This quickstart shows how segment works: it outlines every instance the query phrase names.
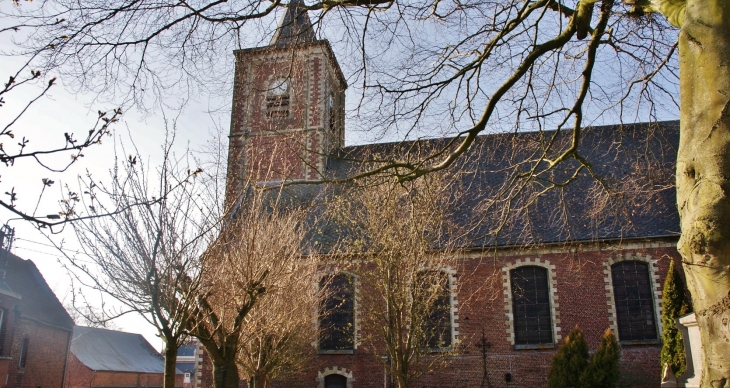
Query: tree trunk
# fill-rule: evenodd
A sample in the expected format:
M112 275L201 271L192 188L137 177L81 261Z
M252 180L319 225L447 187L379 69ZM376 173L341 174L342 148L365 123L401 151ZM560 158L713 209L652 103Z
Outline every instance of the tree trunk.
M680 143L677 167L677 198L681 221L682 237L677 245L683 259L685 273L700 330L704 352L703 388L730 388L730 158L730 0L688 0L685 19L681 26L679 43L680 65L681 125Z
M178 349L177 342L176 340L167 340L165 348L163 387L166 388L175 388L176 366L176 361Z
M235 358L229 360L225 359L219 362L213 362L213 372L214 388L239 388L240 380L236 363L235 362Z
M268 378L266 376L256 375L258 376L253 376L249 382L249 388L268 388L269 384Z
M399 375L396 379L398 387L399 388L409 388L408 382L404 375L403 376Z

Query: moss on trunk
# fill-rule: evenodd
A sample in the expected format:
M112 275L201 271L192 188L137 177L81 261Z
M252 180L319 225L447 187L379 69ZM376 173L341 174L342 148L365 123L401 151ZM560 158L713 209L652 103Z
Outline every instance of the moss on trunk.
M730 200L730 97L730 0L691 0L687 2L685 18L681 26L679 45L680 62L681 130L677 170L677 198L681 221L682 235L677 248L682 255L688 288L691 292L704 349L704 366L702 387L730 387L730 302Z

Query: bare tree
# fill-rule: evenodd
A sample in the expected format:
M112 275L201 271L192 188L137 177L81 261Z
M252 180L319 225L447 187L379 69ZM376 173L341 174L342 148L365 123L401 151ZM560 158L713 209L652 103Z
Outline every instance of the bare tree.
M279 300L296 290L302 291L305 286L303 282L311 273L314 256L306 256L304 211L294 204L283 206L277 191L262 191L250 186L226 222L219 237L207 250L202 260L205 290L198 298L195 311L195 320L190 329L207 350L213 364L214 387L219 388L229 388L238 387L240 380L237 362L240 349L245 350L240 359L248 378L263 378L262 385L275 376L277 369L284 366L283 361L265 360L260 357L278 357L277 353L259 346L277 346L276 341L292 341L291 346L299 340L285 336L306 336L305 332L296 332L302 326L286 327L275 327L287 316L285 311L273 310L274 318L265 311L270 307L291 307L286 300ZM298 297L307 300L308 296L304 294Z
M4 112L4 119L0 124L0 162L6 170L17 165L22 166L32 163L44 169L49 175L41 179L41 190L34 209L18 207L18 200L26 194L16 190L15 183L8 181L6 175L3 183L9 184L9 188L4 188L5 198L0 200L0 206L23 220L30 221L38 227L53 227L84 216L77 213L78 194L70 191L65 194L58 212L46 215L38 215L38 208L46 191L54 185L55 176L64 172L84 157L84 152L90 147L100 144L105 137L111 134L111 125L119 120L122 113L119 108L107 112L99 111L96 121L80 136L74 133L57 133L57 142L55 146L34 146L39 142L41 137L31 129L22 126L23 118L33 113L39 101L45 98L57 81L56 77L49 77L38 69L36 59L52 47L46 46L25 59L0 87L0 105ZM59 25L63 20L49 20L36 23L27 23L14 19L0 29L0 36L5 38L13 34L26 33ZM24 92L34 94L29 97L18 96Z
M204 180L199 169L191 169L187 158L176 159L171 150L172 141L163 147L164 162L156 171L145 165L139 155L122 159L114 170L108 186L89 179L88 194L91 199L84 206L105 213L107 208L122 209L112 217L92 217L72 223L75 232L85 257L71 256L63 250L74 270L81 271L75 278L87 286L111 296L126 308L113 316L131 312L138 313L157 329L165 344L164 387L175 388L175 365L178 349L188 334L201 285L202 267L200 258L218 233L220 213L211 191L216 185Z
M400 388L412 387L426 373L445 365L450 357L459 351L459 340L452 335L452 293L456 292L453 275L456 270L454 243L458 237L453 235L458 229L449 223L450 202L454 199L453 187L449 186L442 176L433 175L417 182L401 184L392 181L362 188L334 198L330 211L343 237L338 246L338 254L344 257L343 262L359 277L361 301L359 308L363 323L363 341L370 344L375 354L386 353L386 369Z
M71 300L64 302L64 307L77 325L83 326L103 328L114 330L121 330L112 320L114 317L110 316L110 311L103 301L103 295L99 295L102 297L102 302L99 307L95 307L88 299L86 294L80 289L76 290L72 284L71 295Z
M277 378L290 376L301 370L311 354L311 345L316 339L316 333L314 322L316 318L315 309L324 294L315 289L314 281L318 263L315 255L303 256L296 265L296 270L284 276L277 282L272 282L267 291L248 314L243 323L245 336L241 341L237 362L244 378L248 381L249 388L267 388Z
M39 140L27 129L19 129L17 124L23 116L28 114L35 103L44 97L55 84L56 78L50 78L38 93L16 112L12 112L11 116L4 116L8 120L0 125L0 139L5 139L0 145L0 162L6 169L30 162L42 167L50 175L41 179L41 191L37 199L35 209L17 207L21 193L13 186L5 190L6 199L0 199L0 206L23 220L30 221L38 227L53 227L86 216L77 213L78 194L70 191L63 198L58 212L47 215L38 215L38 208L46 191L54 185L53 175L65 172L82 158L86 149L95 145L101 144L103 138L111 134L111 125L119 120L122 112L118 109L108 112L99 111L96 122L81 139L73 133L57 134L64 138L54 147L34 147L32 140ZM30 62L26 62L15 74L10 76L8 81L0 90L0 107L7 103L5 98L9 98L20 87L32 87L36 81L43 81L40 71L29 69ZM60 155L66 155L70 158L60 162L56 157Z

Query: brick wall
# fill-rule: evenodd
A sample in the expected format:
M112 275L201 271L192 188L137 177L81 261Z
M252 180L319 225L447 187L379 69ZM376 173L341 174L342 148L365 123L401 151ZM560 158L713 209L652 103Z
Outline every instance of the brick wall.
M477 344L482 338L482 331L490 346L487 353L487 379L491 387L543 387L546 383L546 377L555 349L515 350L509 335L510 327L506 315L506 296L502 268L518 261L532 263L538 258L555 266L556 309L559 321L552 324L560 327L559 334L562 338L577 324L583 331L591 351L596 349L603 333L611 324L611 305L605 280L604 262L621 257L637 257L650 258L657 275L656 296L661 299L661 288L671 259L680 261L673 242L634 245L630 250L614 246L594 246L583 248L534 250L526 253L510 252L488 257L475 254L459 259L457 266L458 338L461 343L461 354L451 360L447 367L423 378L417 387L480 387L484 378L483 354ZM389 378L384 379L384 366L380 357L382 351L373 352L366 342L357 348L352 355L323 354L318 356L312 348L310 364L303 374L276 383L275 387L318 387L318 376L335 369L352 376L352 387L391 387ZM659 385L661 369L659 363L660 343L635 345L623 343L621 347L621 387L655 387ZM212 387L211 367L208 360L203 367L202 387ZM656 318L660 321L660 311L655 311ZM511 382L506 381L505 374L510 374ZM362 336L367 335L367 328L363 328Z
M93 371L88 368L84 365L72 354L70 354L67 369L65 387L70 388L112 387L162 387L164 377L162 373L157 374L147 373L125 372ZM175 387L182 387L184 376L181 374L177 374L175 380Z
M87 388L91 386L94 376L94 372L89 369L80 362L77 357L72 354L69 354L65 381L65 388Z
M13 337L14 329L17 318L16 306L18 301L19 300L15 297L3 294L0 294L0 307L3 311L2 321L0 329L0 356L10 356L13 343ZM0 369L0 376L4 381L5 373L5 369Z
M332 74L341 74L338 66L331 56L328 43L316 42L308 46L294 50L278 47L236 51L236 72L234 84L233 107L230 140L228 180L229 197L235 193L235 188L244 180L250 177L254 182L311 179L319 179L325 163L325 155L331 147L342 146L344 125L341 119L336 120L338 127L335 133L329 128L326 103L328 93L334 96L336 116L341 116L343 107L344 79L341 84ZM266 96L272 82L279 79L288 79L290 86L288 116L276 118L268 117Z
M46 387L58 387L62 386L66 354L70 341L70 332L31 320L20 316L16 321L12 341L11 360L8 366L8 382L7 387L27 388ZM28 338L27 360L24 368L18 367L24 338Z

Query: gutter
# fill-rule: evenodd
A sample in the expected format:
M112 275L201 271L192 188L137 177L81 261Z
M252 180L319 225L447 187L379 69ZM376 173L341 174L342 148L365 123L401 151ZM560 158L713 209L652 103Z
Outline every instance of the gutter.
M469 252L482 252L490 250L494 251L528 249L535 249L559 246L599 244L604 243L608 244L615 243L642 242L649 242L653 240L672 240L676 241L681 237L677 234L665 235L643 237L621 238L615 238L588 240L574 240L551 242L535 244L531 244L527 243L523 244L505 245L489 245L455 248L455 251L464 253ZM357 253L325 253L321 255L325 257L342 256L342 255L355 257L360 256L370 256L375 253L363 252ZM430 249L426 252L440 252L443 250L435 249ZM310 257L311 253L303 253L301 257Z
M63 370L63 379L61 383L61 388L64 388L66 380L67 366L68 362L71 343L72 339L73 331L70 331L67 336L67 343L64 361Z
M576 245L583 245L605 243L620 243L642 241L649 241L658 239L677 240L681 237L677 234L671 235L647 236L642 237L622 238L616 238L589 240L572 240L532 244L527 243L523 244L503 245L490 245L461 248L456 249L468 252L491 250L496 250L519 249L528 248L532 249L536 248L557 246Z

